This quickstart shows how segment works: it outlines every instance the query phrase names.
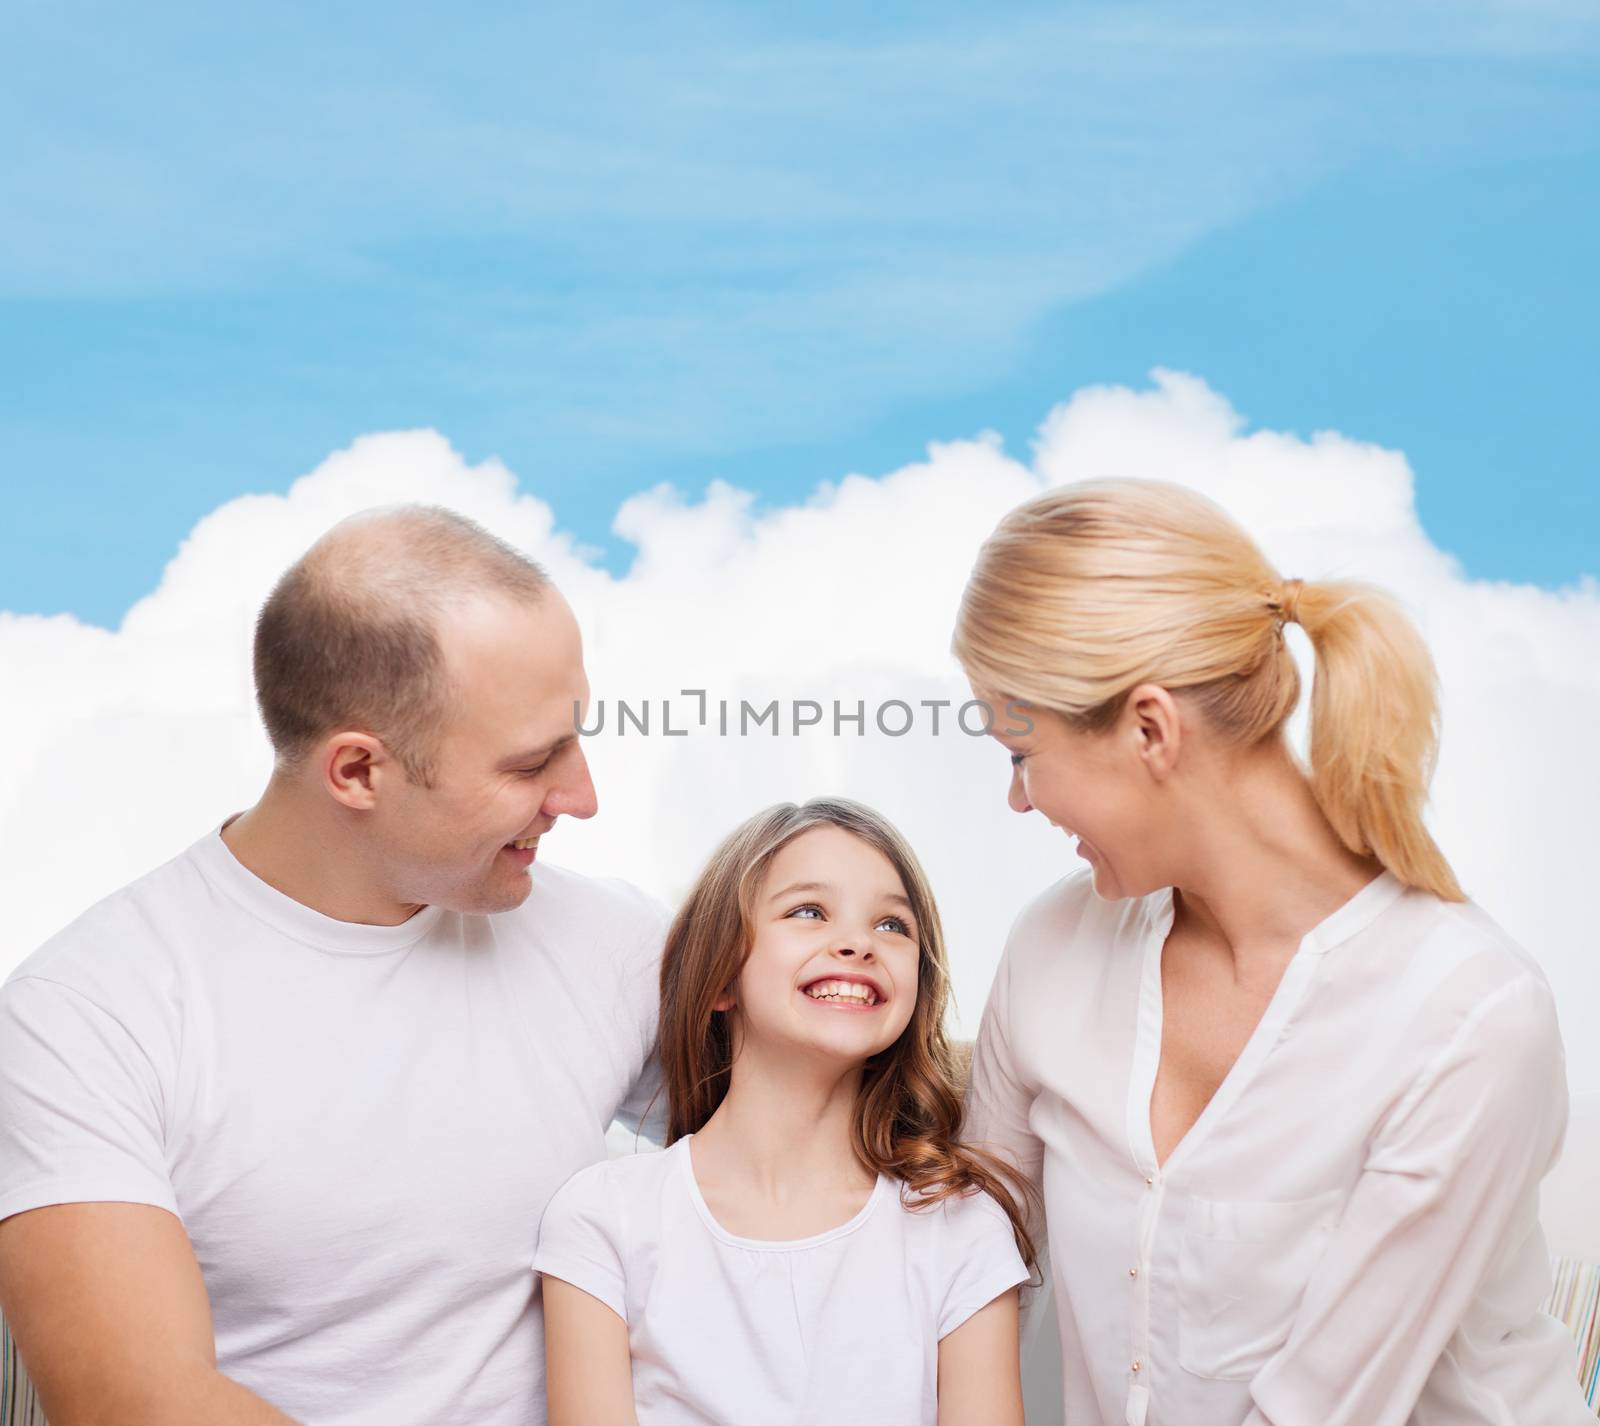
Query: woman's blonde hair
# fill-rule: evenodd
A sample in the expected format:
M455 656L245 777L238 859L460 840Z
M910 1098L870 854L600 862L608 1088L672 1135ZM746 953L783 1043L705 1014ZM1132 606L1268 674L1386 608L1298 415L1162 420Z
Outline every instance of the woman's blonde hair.
M731 1083L734 1048L730 1018L713 1005L739 977L754 940L755 908L768 868L781 849L809 829L838 826L883 854L893 865L909 902L919 949L917 997L910 1020L894 1044L867 1060L855 1104L852 1147L866 1169L897 1179L922 1196L911 1207L925 1207L956 1194L979 1188L990 1194L1009 1216L1018 1246L1031 1271L1036 1261L1023 1214L1005 1181L1012 1177L998 1160L958 1141L963 1116L957 1060L945 1027L949 980L940 920L931 889L913 851L891 824L866 806L841 798L818 798L801 805L781 803L756 814L728 836L712 856L667 933L662 963L659 1050L668 1098L668 1145L704 1126L721 1103ZM1026 1199L1028 1188L1013 1179Z
M1371 585L1282 579L1247 534L1211 500L1165 481L1096 480L1050 490L1009 512L983 546L964 593L951 649L978 689L1055 711L1080 730L1104 731L1116 721L1132 688L1150 682L1187 696L1222 734L1248 746L1279 733L1298 703L1301 679L1281 631L1289 621L1302 625L1315 652L1309 756L1311 788L1322 811L1346 848L1375 858L1401 881L1451 900L1465 899L1451 868L1424 825L1422 813L1438 747L1438 698L1435 668L1420 635L1390 597Z

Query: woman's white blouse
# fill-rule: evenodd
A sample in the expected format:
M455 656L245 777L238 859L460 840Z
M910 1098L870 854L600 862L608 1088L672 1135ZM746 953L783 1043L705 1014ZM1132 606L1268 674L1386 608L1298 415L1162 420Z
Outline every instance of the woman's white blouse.
M1563 1055L1551 993L1539 966L1475 905L1447 903L1383 873L1304 937L1255 1032L1197 1123L1158 1167L1148 1117L1162 1039L1161 955L1174 910L1171 890L1113 903L1097 898L1087 873L1063 879L1027 907L1012 930L977 1039L968 1107L968 1138L1001 1149L1042 1190L1062 1349L1066 1420L1073 1426L1339 1426L1594 1425L1577 1391L1573 1339L1538 1307L1550 1284L1550 1264L1537 1216L1539 1182L1558 1156L1568 1109Z

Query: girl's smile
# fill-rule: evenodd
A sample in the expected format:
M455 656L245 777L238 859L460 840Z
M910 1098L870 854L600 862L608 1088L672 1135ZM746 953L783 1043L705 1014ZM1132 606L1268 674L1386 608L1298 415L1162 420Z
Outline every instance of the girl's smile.
M888 995L872 978L860 974L835 972L801 986L800 991L814 1003L830 1008L850 1010L871 1010L880 1008L887 1003Z

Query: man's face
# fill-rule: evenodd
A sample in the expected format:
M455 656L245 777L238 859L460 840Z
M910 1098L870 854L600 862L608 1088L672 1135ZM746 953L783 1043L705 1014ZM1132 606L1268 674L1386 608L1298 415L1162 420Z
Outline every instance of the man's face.
M578 627L564 599L551 587L537 605L485 598L462 604L441 619L438 635L452 687L444 727L437 746L432 787L392 782L380 812L381 873L399 899L475 914L511 910L526 898L539 837L562 815L589 818L598 809L594 789L574 721L574 704L586 710L589 696Z

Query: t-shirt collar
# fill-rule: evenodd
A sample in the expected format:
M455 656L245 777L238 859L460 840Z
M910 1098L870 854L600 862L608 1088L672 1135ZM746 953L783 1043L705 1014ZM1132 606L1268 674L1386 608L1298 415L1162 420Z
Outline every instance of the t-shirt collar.
M343 921L321 913L270 886L239 862L220 835L231 816L191 848L191 855L206 881L247 912L292 939L317 948L345 955L380 955L411 947L435 925L444 909L427 905L399 925L372 925Z

